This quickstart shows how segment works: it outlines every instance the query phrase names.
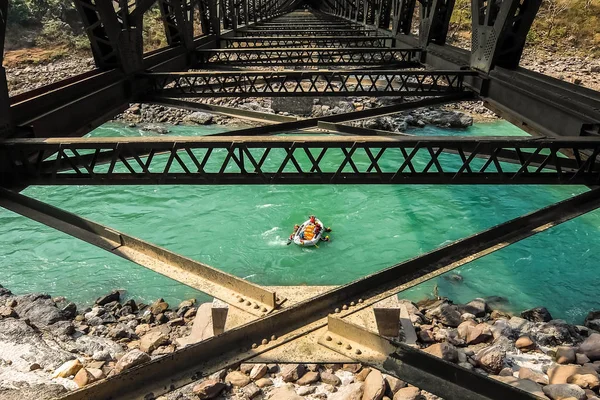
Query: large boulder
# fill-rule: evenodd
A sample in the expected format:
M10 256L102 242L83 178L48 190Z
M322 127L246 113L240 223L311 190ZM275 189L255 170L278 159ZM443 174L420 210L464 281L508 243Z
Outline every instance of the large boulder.
M579 342L582 339L573 326L569 325L563 320L553 320L540 326L537 331L533 332L533 336L536 342L544 346L557 346L562 344Z
M268 370L268 368L266 364L255 364L252 368L249 374L251 380L255 381L261 378L267 374Z
M67 378L76 375L83 366L78 359L74 359L66 362L56 369L52 377L55 378Z
M549 378L549 384L560 384L567 383L569 378L577 374L591 374L599 376L593 367L574 365L554 365L548 369L547 374Z
M120 299L120 292L115 290L108 294L101 297L97 299L95 303L101 306L103 306L109 303L116 301L118 302Z
M194 386L192 390L194 394L202 400L212 399L220 394L226 387L226 385L218 380L214 379L208 379Z
M515 343L515 347L523 352L527 352L530 351L535 350L536 346L535 342L528 336L526 335L518 338Z
M571 384L551 384L543 387L543 392L552 400L561 400L566 399L573 398L577 400L586 400L587 396L584 390L578 386Z
M476 317L484 317L489 308L486 303L484 299L480 298L477 298L468 303L464 305L458 306L459 310L461 314L468 313L473 315Z
M591 329L598 331L600 331L600 310L597 310L589 312L584 321L584 326Z
M394 400L417 400L421 398L420 393L420 389L416 387L412 386L410 387L406 387L399 390L394 394L393 399Z
M553 319L551 315L548 310L544 307L538 307L530 309L521 312L521 317L529 321L534 322L548 322Z
M527 379L532 381L543 385L548 384L548 377L542 373L535 371L525 367L521 367L519 370L518 375L519 379Z
M318 381L319 379L319 373L317 372L311 371L307 371L301 378L296 381L296 384L303 386L312 384L313 383Z
M423 351L430 354L449 362L456 362L458 359L458 354L456 348L452 345L448 343L437 343L424 349Z
M146 334L140 339L140 350L145 352L150 353L156 349L161 346L169 343L169 336L159 331L151 331Z
M42 338L42 334L37 330L28 325L25 321L17 319L10 318L8 319L0 319L0 350L1 358L7 363L9 360L15 370L29 372L30 366L37 363L41 368L55 369L67 361L74 358L73 354L62 349L57 346L51 341L46 341Z
M184 118L184 122L193 123L193 124L202 125L207 125L213 122L213 117L211 114L203 112L195 112L190 114Z
M482 323L468 329L466 340L466 345L473 345L486 342L490 340L493 336L489 325Z
M134 367L138 365L142 364L151 360L151 357L147 354L139 350L135 349L129 352L122 357L117 363L115 367L116 372L120 372Z
M14 307L20 318L29 320L33 324L37 326L44 327L66 318L64 316L60 311L50 296L42 294L28 294L30 295L17 296L17 305Z
M559 364L571 364L576 362L575 349L572 347L563 346L559 346L556 350L556 362Z
M538 397L542 398L546 398L542 390L542 386L530 380L524 379L518 379L512 376L497 376L491 375L490 378L497 380L509 385L528 392Z
M585 355L592 361L600 360L600 334L596 333L592 333L580 346L578 352Z
M103 352L108 352L112 359L118 354L123 352L123 347L111 340L106 338L88 335L83 335L76 339L74 345L77 350L81 353L90 356Z
M501 371L504 365L504 361L506 353L498 345L494 345L489 347L481 349L476 355L476 359L481 368L487 371L492 373L497 374Z
M298 395L292 387L282 386L275 389L270 393L269 400L304 400L304 398ZM355 399L357 398L351 400L357 400L361 398Z
M372 370L367 377L364 383L363 393L362 400L381 400L385 393L386 386L384 378L380 371L376 370Z
M251 382L250 378L245 374L243 372L237 371L232 371L226 376L225 381L225 382L237 387L243 387L247 385Z
M328 400L361 400L363 395L363 391L364 383L362 382L356 382L338 388L338 391L328 396Z
M567 379L567 383L576 385L584 389L588 389L595 390L600 387L600 381L598 375L587 373L589 374L576 374L571 376Z
M456 305L452 305L447 303L443 303L437 307L427 311L427 316L435 318L439 320L443 324L447 326L454 327L458 327L462 322L461 313Z
M320 373L320 378L323 383L328 384L333 386L337 386L341 384L341 379L337 376L335 374L328 372L324 371Z
M289 364L282 367L281 375L284 382L294 382L301 378L306 372L304 365L298 364Z

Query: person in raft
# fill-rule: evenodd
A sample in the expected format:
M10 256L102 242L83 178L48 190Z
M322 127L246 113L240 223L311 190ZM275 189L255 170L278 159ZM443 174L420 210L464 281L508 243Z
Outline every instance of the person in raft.
M294 226L293 233L290 235L289 240L290 241L292 241L294 236L300 227L298 224L295 224Z

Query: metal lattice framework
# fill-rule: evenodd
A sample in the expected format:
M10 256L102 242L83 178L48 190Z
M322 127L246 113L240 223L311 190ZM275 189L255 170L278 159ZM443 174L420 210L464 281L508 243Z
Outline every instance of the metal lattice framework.
M293 48L297 47L306 48L319 48L368 47L386 47L392 42L389 38L383 37L357 36L344 36L340 37L334 36L320 36L315 38L311 38L302 36L284 37L268 36L270 37L234 37L220 39L225 48L255 48L260 47Z
M320 354L326 349L340 359L360 361L449 400L478 399L533 399L534 395L469 371L351 323L352 318L387 297L600 207L600 192L593 190L505 223L295 304L276 292L18 193L26 185L237 184L566 184L597 186L600 180L600 94L587 89L518 68L524 42L542 0L472 1L473 43L470 53L445 44L454 0L153 0L121 1L75 0L96 61L97 70L9 98L4 68L0 68L0 206L40 222L221 299L248 316L249 323L66 395L68 400L151 399L242 361L321 362ZM482 99L485 105L537 137L431 137L362 128L343 123L471 99ZM261 121L267 125L202 137L86 138L80 137L128 107L133 100ZM201 103L188 98L228 97L392 96L395 105L304 119ZM157 3L170 47L144 54L142 33L144 14ZM0 2L0 45L4 44L8 2ZM295 349L309 346L313 351L304 360ZM419 35L411 35L414 15L418 15ZM299 136L273 136L308 129Z
M374 94L381 96L398 96L402 95L435 96L462 91L464 77L473 74L469 71L427 71L361 70L359 71L325 71L303 72L287 71L275 72L271 71L241 72L198 72L176 73L151 73L144 76L152 82L152 94L169 97L225 97L234 95L239 97L259 95L265 97L310 96L320 95L335 96L346 96L350 95L367 96Z
M330 66L334 65L355 66L382 65L391 65L402 68L419 67L420 63L416 61L421 53L419 49L357 48L336 49L332 48L312 49L299 48L295 49L282 48L278 49L268 48L264 49L232 49L210 50L198 50L199 61L198 66L205 64L239 66L294 66L298 65L311 66Z
M401 184L561 184L596 185L600 183L600 166L596 162L600 148L600 141L585 139L489 139L431 137L425 138L405 136L393 137L349 136L344 138L297 136L290 138L276 136L257 140L250 137L138 138L47 140L17 139L5 142L0 148L0 152L12 165L11 175L17 182L28 185L111 184L135 185L142 184ZM573 154L574 159L566 158L561 154ZM111 161L98 163L98 159Z

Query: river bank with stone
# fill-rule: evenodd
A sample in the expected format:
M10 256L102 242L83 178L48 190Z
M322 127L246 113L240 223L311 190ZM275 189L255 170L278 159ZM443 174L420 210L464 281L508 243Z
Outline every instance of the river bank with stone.
M160 299L148 305L124 299L119 291L114 291L98 299L92 306L82 309L62 298L53 298L45 294L13 295L7 288L0 288L0 399L44 399L56 397L172 352L185 346L199 308L204 307L190 298L174 308ZM448 299L430 299L416 303L400 300L408 312L417 334L417 346L427 352L459 366L550 399L598 399L600 360L600 312L592 311L581 325L571 325L553 318L547 310L541 307L523 311L518 317L502 311L502 299L493 297L485 299L476 299L466 304L454 304ZM160 399L271 399L275 400L326 399L396 400L440 398L371 368L358 364L242 364L206 377L162 397Z

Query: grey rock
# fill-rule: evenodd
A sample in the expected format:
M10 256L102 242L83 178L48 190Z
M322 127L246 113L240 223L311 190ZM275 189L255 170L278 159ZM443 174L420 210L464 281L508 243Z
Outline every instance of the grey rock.
M99 352L108 351L112 358L115 358L117 354L123 352L123 347L109 339L95 336L85 335L78 338L75 342L75 346L81 353L86 355L91 356Z
M447 303L443 303L437 307L428 311L426 315L437 319L443 324L447 326L454 327L458 327L462 323L461 314L456 305L452 305Z
M576 385L570 384L551 384L543 387L542 389L544 393L552 400L558 400L570 398L574 398L578 400L586 400L587 396L584 390Z
M203 112L195 112L191 114L190 114L184 118L184 122L193 123L199 125L206 125L210 124L213 120L213 116L211 114Z
M92 355L92 359L96 361L111 361L112 359L113 358L108 350L102 350L97 352L96 352Z
M108 294L97 299L95 303L101 306L103 306L114 301L119 301L120 299L120 292L115 290Z
M521 317L529 321L534 322L548 322L553 319L551 315L548 310L544 307L538 307L530 309L521 312Z
M135 349L126 354L119 360L115 366L115 371L120 372L126 370L138 365L142 364L151 360L151 357L147 354L139 350Z
M289 364L282 367L281 375L284 382L294 382L302 377L306 373L306 369L303 365L299 364Z
M589 358L592 361L600 360L600 334L594 333L589 336L580 346L578 352L583 354Z
M475 317L481 317L485 316L486 312L489 312L489 308L486 303L484 299L480 298L477 298L466 304L458 307L461 314L465 313L469 313L475 315Z
M148 131L153 132L160 134L167 134L170 132L167 128L160 125L152 124L150 124L145 126L141 129L144 131Z
M476 359L479 365L485 370L489 372L497 374L501 371L504 366L505 351L501 349L498 345L494 345L489 347L482 349L476 354Z
M77 314L77 307L75 303L69 302L66 306L62 308L61 312L65 318L71 319L75 317Z
M0 353L4 361L10 361L13 367L21 371L29 371L32 364L37 363L43 368L55 368L61 365L67 361L74 358L72 354L57 347L51 347L52 342L44 340L41 333L22 320L10 318L0 320Z
M17 304L15 310L21 318L27 318L32 324L42 326L47 326L52 324L65 318L52 300L49 295L34 294L17 297Z

